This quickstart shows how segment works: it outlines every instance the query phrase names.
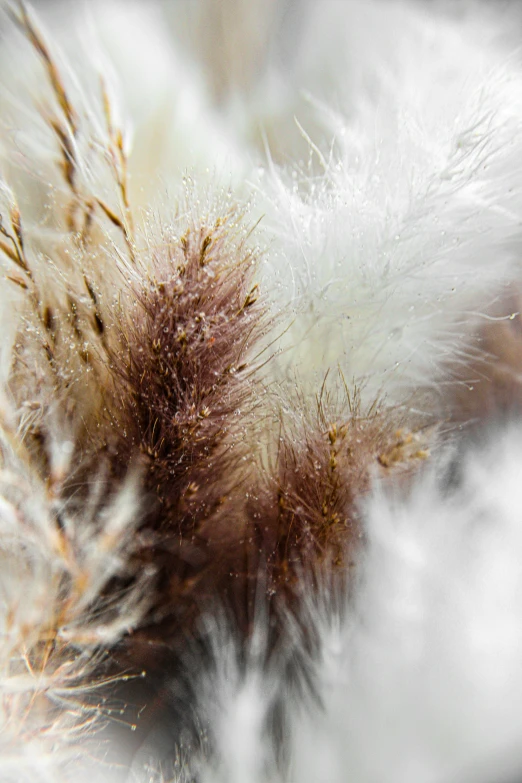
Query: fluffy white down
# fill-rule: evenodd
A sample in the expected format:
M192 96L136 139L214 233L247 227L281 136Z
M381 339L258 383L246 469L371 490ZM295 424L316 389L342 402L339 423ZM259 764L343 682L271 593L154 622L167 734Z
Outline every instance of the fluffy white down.
M220 761L207 771L204 781L332 783L384 781L403 783L506 780L522 768L519 747L522 734L522 501L522 431L518 425L494 432L478 450L469 450L458 466L459 486L452 489L433 466L402 500L376 488L365 505L367 543L353 605L332 613L330 599L310 607L309 627L317 627L322 644L313 671L321 704L308 708L289 699L291 719L286 741L289 765L286 775L277 776L271 765L270 747L261 728L274 701L286 688L275 672L262 677L253 664L231 694L231 664L218 666L211 704L223 703L221 716L211 712ZM230 656L230 648L222 647L223 655Z
M339 364L347 377L365 384L369 399L383 391L396 402L409 390L440 381L466 348L470 328L502 292L503 283L519 276L521 191L518 173L522 87L520 65L485 43L485 30L425 14L424 10L398 4L326 2L314 7L303 49L314 35L317 68L328 68L329 96L315 86L316 113L325 124L313 153L315 166L286 172L272 167L267 176L276 207L266 218L275 235L271 267L272 279L282 302L291 290L296 318L283 340L288 349L279 362L286 375L306 376L314 389L326 368Z

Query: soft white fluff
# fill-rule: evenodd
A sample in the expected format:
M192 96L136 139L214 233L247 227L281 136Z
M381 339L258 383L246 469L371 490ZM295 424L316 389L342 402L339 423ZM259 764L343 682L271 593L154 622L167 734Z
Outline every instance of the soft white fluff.
M362 560L354 602L336 611L330 598L310 604L307 628L319 631L320 650L310 669L320 702L296 703L276 667L261 675L261 667L252 664L239 680L231 662L218 664L211 700L206 700L218 753L203 779L209 781L332 783L382 781L422 783L499 779L522 766L518 750L522 733L522 496L520 481L522 466L522 432L518 423L509 428L493 432L478 451L470 450L461 461L428 470L405 500L377 487L364 506L367 534L366 554ZM288 772L276 775L272 765L272 750L266 735L266 720L277 698L283 694L291 717L283 738L288 756ZM455 470L459 473L457 488L447 487ZM234 652L225 645L218 650L225 660ZM215 715L215 703L221 704L221 714Z
M398 4L329 2L314 6L303 48L313 37L317 68L327 69L326 97L320 89L309 97L325 129L311 138L314 167L289 173L272 168L267 176L276 208L266 218L275 235L271 265L272 280L283 302L290 289L296 316L282 343L289 348L279 361L286 375L311 376L313 390L327 368L339 364L348 378L364 382L369 399L383 391L397 401L405 392L447 377L448 365L458 363L469 345L469 331L480 315L488 312L506 282L520 275L522 192L518 175L521 136L522 74L516 58L484 42L485 30L427 15L424 10Z
M485 765L496 766L495 777L520 759L517 750L522 732L522 602L521 431L518 425L503 432L494 432L479 453L467 453L462 467L461 483L457 490L447 490L433 471L417 484L407 502L376 491L366 507L368 542L355 609L346 613L341 630L325 627L323 661L318 670L326 709L300 721L294 748L294 778L302 781L328 779L323 770L329 767L331 781L352 780L430 781L466 779Z

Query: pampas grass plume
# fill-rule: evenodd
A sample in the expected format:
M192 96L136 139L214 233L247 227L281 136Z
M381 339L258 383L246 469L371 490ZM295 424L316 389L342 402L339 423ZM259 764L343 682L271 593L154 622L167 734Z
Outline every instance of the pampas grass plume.
M280 3L199 0L192 7L94 2L87 41L99 41L84 61L75 50L71 21L77 12L58 4L68 22L50 36L23 0L1 5L0 252L2 266L0 368L0 755L2 780L256 783L468 780L482 764L517 769L522 720L520 708L519 425L519 328L522 76L517 53L491 8L478 4L459 13L414 2ZM131 131L119 94L130 97Z

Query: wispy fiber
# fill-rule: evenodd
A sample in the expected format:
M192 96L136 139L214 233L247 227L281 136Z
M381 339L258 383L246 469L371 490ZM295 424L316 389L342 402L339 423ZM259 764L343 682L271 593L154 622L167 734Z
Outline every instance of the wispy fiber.
M291 781L465 781L469 770L515 747L522 731L519 684L518 423L482 432L489 414L519 414L519 335L522 73L512 34L484 4L456 12L415 2L198 0L193 4L92 2L91 25L72 35L76 6L58 2L49 13L51 37L25 2L4 0L0 9L0 264L0 766L5 780L208 783L280 783Z

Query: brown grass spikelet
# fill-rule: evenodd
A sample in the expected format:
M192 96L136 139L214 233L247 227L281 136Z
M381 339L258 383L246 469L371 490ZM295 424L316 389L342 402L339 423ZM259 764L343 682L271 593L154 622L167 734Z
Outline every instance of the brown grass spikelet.
M365 533L359 513L360 503L375 478L397 482L406 481L423 465L435 436L433 429L423 429L414 421L409 421L400 411L375 403L368 410L363 410L358 390L350 391L343 380L339 387L326 381L318 396L315 412L294 399L294 413L285 404L285 414L281 418L277 448L243 489L243 506L234 511L244 523L236 525L235 538L227 541L226 554L221 556L221 577L215 565L219 594L225 596L234 613L235 621L246 632L253 627L260 595L264 595L275 616L283 617L296 608L295 600L305 583L308 590L321 574L333 579L337 573L347 587ZM219 561L217 549L213 555L215 562Z
M25 111L23 117L31 134L22 133L18 143L23 153L16 177L27 184L27 174L32 188L44 195L39 204L33 201L29 206L47 226L62 232L62 243L69 232L69 252L77 246L84 247L92 241L94 253L104 235L112 230L113 242L119 237L130 257L134 254L133 220L128 195L128 146L124 129L117 123L118 109L104 74L92 74L89 68L86 73L88 84L83 84L61 55L54 43L48 40L31 8L22 0L6 2L3 18L9 26L9 43L18 48L27 47L26 61L37 81L38 91L31 91L29 86L13 74L12 98L6 105L7 116L15 109L22 97ZM27 161L38 155L38 166L29 171Z
M231 449L243 436L253 391L251 353L262 330L263 308L254 283L255 259L242 237L243 228L238 216L231 213L212 222L191 225L178 240L163 242L147 261L149 268L142 284L132 289L139 306L121 332L121 350L114 358L117 391L126 402L123 416L129 435L120 445L120 458L127 464L130 450L137 448L148 462L147 487L156 494L167 515L176 509L203 504L209 511L214 502L205 498L206 474L221 473L218 460L225 459L230 470Z
M276 482L277 490L277 523L273 528L279 532L274 550L274 564L285 578L293 562L329 562L333 566L346 563L362 534L357 507L360 498L369 488L372 477L383 463L383 455L396 448L397 434L396 413L374 405L366 412L361 407L358 393L356 389L343 412L333 407L325 392L318 399L316 421L307 423L301 433L287 434L281 444ZM394 467L403 471L411 469L419 455L404 453L396 456Z
M238 502L234 489L247 480L253 466L249 451L254 448L254 426L253 411L256 404L256 370L260 360L253 358L254 349L265 327L265 308L253 279L257 261L245 239L246 233L241 216L232 210L223 216L192 223L180 237L167 237L147 256L147 272L130 286L135 307L119 311L118 344L108 350L108 360L113 368L113 389L108 389L105 399L106 418L100 425L114 477L123 477L130 463L138 457L143 467L148 510L140 532L147 544L142 556L153 559L159 573L157 616L176 616L188 594L196 587L209 563L211 543L233 536L235 527L243 523L236 513Z

